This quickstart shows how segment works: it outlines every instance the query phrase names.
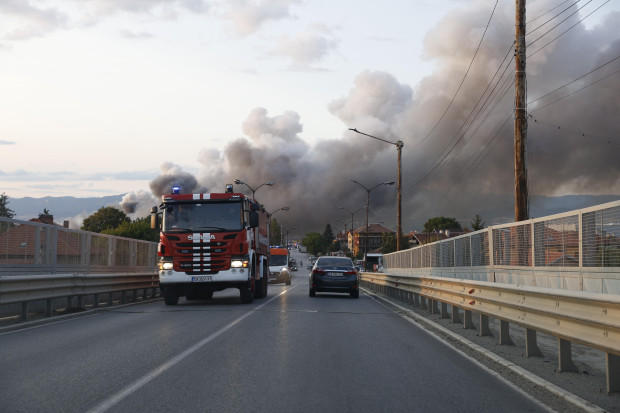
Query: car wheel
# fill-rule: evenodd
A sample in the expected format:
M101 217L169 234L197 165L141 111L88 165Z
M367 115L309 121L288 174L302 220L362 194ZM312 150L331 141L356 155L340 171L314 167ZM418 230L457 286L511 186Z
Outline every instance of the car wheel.
M309 291L309 296L311 297L315 297L316 293L314 289L311 288Z
M286 285L291 285L291 278L289 277L286 281Z
M350 291L350 296L353 298L359 298L359 290L355 290L351 292Z
M163 289L163 293L164 301L166 305L177 305L179 300L179 296L177 293L176 289L173 287L164 287Z

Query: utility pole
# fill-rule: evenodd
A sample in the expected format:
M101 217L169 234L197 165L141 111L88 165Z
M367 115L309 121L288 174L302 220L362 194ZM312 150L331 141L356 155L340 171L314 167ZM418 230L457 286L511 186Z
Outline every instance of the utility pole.
M401 246L401 240L403 236L402 227L402 211L401 207L402 203L402 175L401 158L403 142L399 140L396 142L397 150L397 237L396 241L397 247L397 251L400 251L405 246Z
M526 154L527 132L526 60L526 46L525 42L526 26L525 16L526 12L526 0L516 0L516 32L515 55L515 112L514 135L515 187L515 221L521 221L529 219L527 176Z
M363 135L388 143L396 146L397 150L397 241L396 239L397 247L397 251L401 249L401 239L403 235L402 228L402 211L401 207L402 201L402 169L401 160L402 150L404 143L400 140L393 142L374 136L359 131L355 128L349 128L349 130L357 133Z

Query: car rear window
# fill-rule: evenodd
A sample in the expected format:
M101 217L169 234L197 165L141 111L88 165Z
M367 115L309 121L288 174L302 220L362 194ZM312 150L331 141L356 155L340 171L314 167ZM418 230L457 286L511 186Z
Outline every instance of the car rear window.
M317 265L318 266L343 267L353 267L353 265L352 261L348 258L341 258L335 257L333 258L319 258Z

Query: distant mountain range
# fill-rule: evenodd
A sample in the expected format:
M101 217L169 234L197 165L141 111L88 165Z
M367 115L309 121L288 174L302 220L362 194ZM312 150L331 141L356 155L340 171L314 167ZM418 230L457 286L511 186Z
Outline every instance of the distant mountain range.
M54 221L61 224L65 220L75 221L79 223L84 219L102 207L111 206L119 206L124 194L110 196L86 198L67 197L21 198L9 198L8 207L15 212L15 219L26 220L38 217L46 208L54 217ZM610 202L620 200L620 195L602 195L598 196L580 195L568 195L557 197L532 196L530 200L530 216L537 218L578 209L585 208ZM512 201L508 200L509 195L500 195L484 194L477 197L475 201L477 210L488 225L493 225L507 223L512 221L513 212L507 209L500 211L498 205L512 205ZM450 216L450 212L441 211L440 215ZM467 226L470 222L461 222L461 224Z
M8 207L15 212L15 219L26 220L37 218L46 208L54 218L54 222L61 223L65 220L81 215L87 217L102 207L111 206L118 206L124 195L125 194L116 195L101 197L83 198L69 197L52 197L34 198L30 197L20 198L9 198Z

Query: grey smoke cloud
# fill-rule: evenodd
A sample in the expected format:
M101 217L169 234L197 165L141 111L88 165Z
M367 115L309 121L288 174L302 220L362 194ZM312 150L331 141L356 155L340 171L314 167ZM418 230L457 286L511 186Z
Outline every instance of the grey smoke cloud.
M259 189L255 196L271 212L288 205L291 211L279 213L275 218L287 228L296 227L300 236L309 231L321 231L328 221L338 231L344 227L337 219L349 224L352 216L338 207L356 210L366 204L366 191L349 181L354 179L370 187L378 183L396 179L396 147L347 131L351 127L389 141L403 140L403 228L405 232L420 228L428 218L441 215L455 217L467 226L475 214L480 214L489 225L513 220L513 140L512 125L513 91L508 80L506 96L495 104L484 123L476 123L466 134L461 128L482 92L487 86L514 39L514 3L501 2L469 75L446 116L432 134L428 135L447 107L459 85L487 22L490 9L488 2L478 1L448 13L425 38L425 57L435 62L436 70L416 85L406 85L389 73L365 70L356 77L348 94L334 99L327 108L344 123L341 139L324 140L312 147L302 139L303 125L300 115L293 110L271 116L265 108L254 108L242 125L245 136L230 142L222 151L205 147L198 156L202 166L196 177L172 164L163 165L161 174L150 183L153 194L159 197L175 182L190 191L222 191L226 184L239 178L254 187L272 180L276 185ZM619 146L570 132L576 130L618 142L620 76L615 75L558 103L542 108L546 104L618 69L616 65L561 92L530 105L530 114L555 127L548 127L530 118L528 136L528 170L531 195L549 196L567 194L620 194ZM531 100L567 83L620 54L620 14L614 13L598 25L587 29L581 24L528 60L528 95ZM396 225L396 191L394 186L381 186L371 193L370 222L381 222L394 229ZM552 0L533 1L528 16L537 16L556 5ZM461 141L432 174L427 175L459 137ZM356 227L363 224L365 216L363 210L355 215ZM237 191L252 194L243 186L236 186ZM542 45L553 37L535 43ZM532 204L532 210L544 206ZM566 23L574 25L576 17ZM508 76L515 71L511 65Z
M146 217L150 212L150 207L158 204L158 199L153 196L153 194L145 190L139 190L141 191L132 192L125 195L120 202L120 206L123 212L129 215L133 219Z
M203 187L199 185L195 176L190 173L185 171L179 166L169 162L166 162L161 167L162 171L160 175L152 181L149 185L153 195L159 199L162 195L170 193L172 186L179 186L181 193L196 193L207 192L207 188Z

